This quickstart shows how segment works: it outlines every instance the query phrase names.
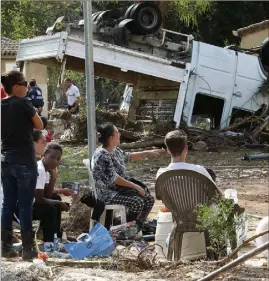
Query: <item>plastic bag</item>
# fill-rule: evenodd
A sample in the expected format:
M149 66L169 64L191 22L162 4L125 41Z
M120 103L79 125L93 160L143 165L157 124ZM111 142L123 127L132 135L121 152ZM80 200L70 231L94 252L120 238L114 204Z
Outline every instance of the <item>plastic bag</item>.
M99 223L96 223L94 227L92 228L88 234L83 234L78 237L79 242L71 242L65 246L65 248L71 256L75 259L83 259L87 257L93 257L95 256L102 257L110 255L115 249L114 243L109 233L106 228Z

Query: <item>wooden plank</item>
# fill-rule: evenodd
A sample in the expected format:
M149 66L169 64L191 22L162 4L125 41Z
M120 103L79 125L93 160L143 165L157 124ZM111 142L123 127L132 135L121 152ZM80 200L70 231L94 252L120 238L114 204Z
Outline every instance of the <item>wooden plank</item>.
M46 261L47 265L53 266L57 265L58 266L64 266L80 268L92 268L106 266L110 263L106 260L99 260L95 259L91 260L82 260L64 259L50 258Z

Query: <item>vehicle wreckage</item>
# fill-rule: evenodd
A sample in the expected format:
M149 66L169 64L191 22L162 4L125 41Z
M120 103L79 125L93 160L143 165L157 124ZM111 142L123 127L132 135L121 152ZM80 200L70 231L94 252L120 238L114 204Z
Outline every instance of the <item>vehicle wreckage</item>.
M259 89L267 80L268 74L266 70L269 65L269 43L268 39L258 48L247 50L239 49L234 46L230 46L223 48L195 41L192 35L168 30L162 28L162 15L157 5L147 1L131 5L126 11L119 9L97 12L92 15L93 27L93 47L95 75L104 77L126 83L123 103L120 108L127 110L131 120L141 117L145 119L148 115L152 119L159 121L173 120L177 127L182 121L189 127L198 126L200 122L208 121L208 128L222 129L233 123L236 118L242 118L250 116L268 105L269 95L264 95ZM20 41L17 57L17 62L23 69L23 62L31 61L43 64L61 64L61 71L68 69L81 72L85 72L84 19L70 23L65 21L64 17L59 17L53 25L47 29L46 35Z

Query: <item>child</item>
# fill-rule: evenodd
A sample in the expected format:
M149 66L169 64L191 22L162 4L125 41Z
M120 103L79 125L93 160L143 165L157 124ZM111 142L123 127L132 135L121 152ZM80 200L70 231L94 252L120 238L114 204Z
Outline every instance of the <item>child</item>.
M53 138L53 136L51 130L47 129L47 118L42 116L41 119L44 125L44 130L43 128L42 132L46 138L47 143L48 143L52 142Z

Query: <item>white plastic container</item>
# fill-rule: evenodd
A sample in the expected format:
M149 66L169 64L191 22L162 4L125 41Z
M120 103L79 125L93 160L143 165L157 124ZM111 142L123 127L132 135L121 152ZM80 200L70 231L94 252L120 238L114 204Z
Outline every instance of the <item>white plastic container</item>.
M256 229L256 233L254 234L258 234L263 232L269 230L269 217L267 216L268 217L264 217L259 223ZM262 245L268 241L269 241L269 234L267 234L260 237L256 238L255 242L257 247L261 246ZM268 260L267 259L267 264L269 267L269 250L268 250L264 252Z
M224 197L227 199L233 199L235 204L239 203L238 202L237 191L236 189L226 189L224 193Z
M170 212L164 212L160 210L157 216L157 224L155 238L155 244L159 244L155 246L155 251L158 257L161 258L166 258L168 249L166 244L166 240L168 236L171 231L173 224L172 213ZM162 252L162 249L158 245L162 246L163 250Z
M194 232L187 232L189 233L184 233L183 238L181 253L181 258L187 260L193 260L202 258L206 257L206 247L205 242L204 233Z

